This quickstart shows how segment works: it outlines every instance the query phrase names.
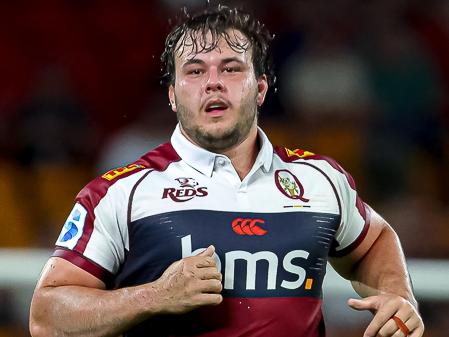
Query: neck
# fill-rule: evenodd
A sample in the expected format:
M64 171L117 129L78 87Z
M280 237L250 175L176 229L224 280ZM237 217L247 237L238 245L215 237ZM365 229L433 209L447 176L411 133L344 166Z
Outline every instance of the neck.
M241 180L243 180L250 171L257 157L260 147L258 140L257 124L254 124L249 133L247 138L243 142L236 146L228 150L222 152L222 154L226 155L231 161Z
M227 150L219 152L221 154L227 156L230 160L241 180L245 178L250 171L254 164L258 154L260 147L258 139L258 135L257 122L255 121L248 134L247 138L241 143ZM200 145L193 141L181 127L181 132L188 140L197 145L200 146Z

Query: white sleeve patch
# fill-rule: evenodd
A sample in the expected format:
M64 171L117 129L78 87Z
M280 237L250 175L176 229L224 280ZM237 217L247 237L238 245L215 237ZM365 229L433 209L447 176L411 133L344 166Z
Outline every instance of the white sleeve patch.
M340 175L341 184L339 184L339 193L341 198L342 208L342 213L340 226L336 234L336 239L338 243L337 252L347 247L357 240L363 230L365 223L364 219L357 208L357 192L349 186L346 177Z
M75 247L82 235L86 220L87 211L80 203L76 203L65 223L59 236L56 242L57 246L65 247L72 250Z
M356 208L352 208L350 204L348 207L351 207L342 218L342 221L336 235L336 239L339 245L335 250L339 251L349 246L358 239L363 230L365 225L365 221Z

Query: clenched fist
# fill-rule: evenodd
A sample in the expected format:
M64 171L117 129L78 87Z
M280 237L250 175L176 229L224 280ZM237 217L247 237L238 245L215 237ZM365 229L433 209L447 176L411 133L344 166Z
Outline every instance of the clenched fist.
M223 298L220 293L222 290L222 274L218 271L215 260L213 257L215 250L214 246L209 246L206 250L196 256L187 257L175 262L168 267L163 274L154 284L162 300L163 306L162 313L175 314L179 314L187 312L201 306L213 305L217 305L221 303Z

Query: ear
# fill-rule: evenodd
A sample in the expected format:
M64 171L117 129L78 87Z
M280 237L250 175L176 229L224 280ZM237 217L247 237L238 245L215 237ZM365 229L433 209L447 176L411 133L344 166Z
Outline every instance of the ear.
M268 88L268 83L267 76L264 74L257 79L258 87L257 85L257 89L258 89L256 101L258 106L262 106L262 105L264 102Z
M168 95L170 103L170 104L172 111L177 112L176 105L175 94L174 90L174 86L172 85L170 85L168 89Z

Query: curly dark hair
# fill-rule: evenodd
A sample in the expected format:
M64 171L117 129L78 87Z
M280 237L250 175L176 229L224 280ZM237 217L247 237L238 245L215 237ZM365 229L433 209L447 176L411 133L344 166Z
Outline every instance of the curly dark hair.
M203 52L210 52L216 48L221 38L224 38L228 44L234 51L243 52L252 48L252 60L256 77L266 74L270 88L275 82L275 78L271 58L269 52L269 46L274 37L267 29L264 24L254 18L250 14L238 9L232 9L226 6L220 5L216 7L207 9L193 16L185 12L185 21L175 26L166 38L165 49L161 56L161 60L163 65L163 73L161 83L168 86L174 83L175 77L175 53L180 50L183 52L186 47L192 48L192 54L197 54ZM230 32L231 28L237 30L244 34L248 38L243 40L238 36ZM212 40L208 40L208 34L211 34Z

